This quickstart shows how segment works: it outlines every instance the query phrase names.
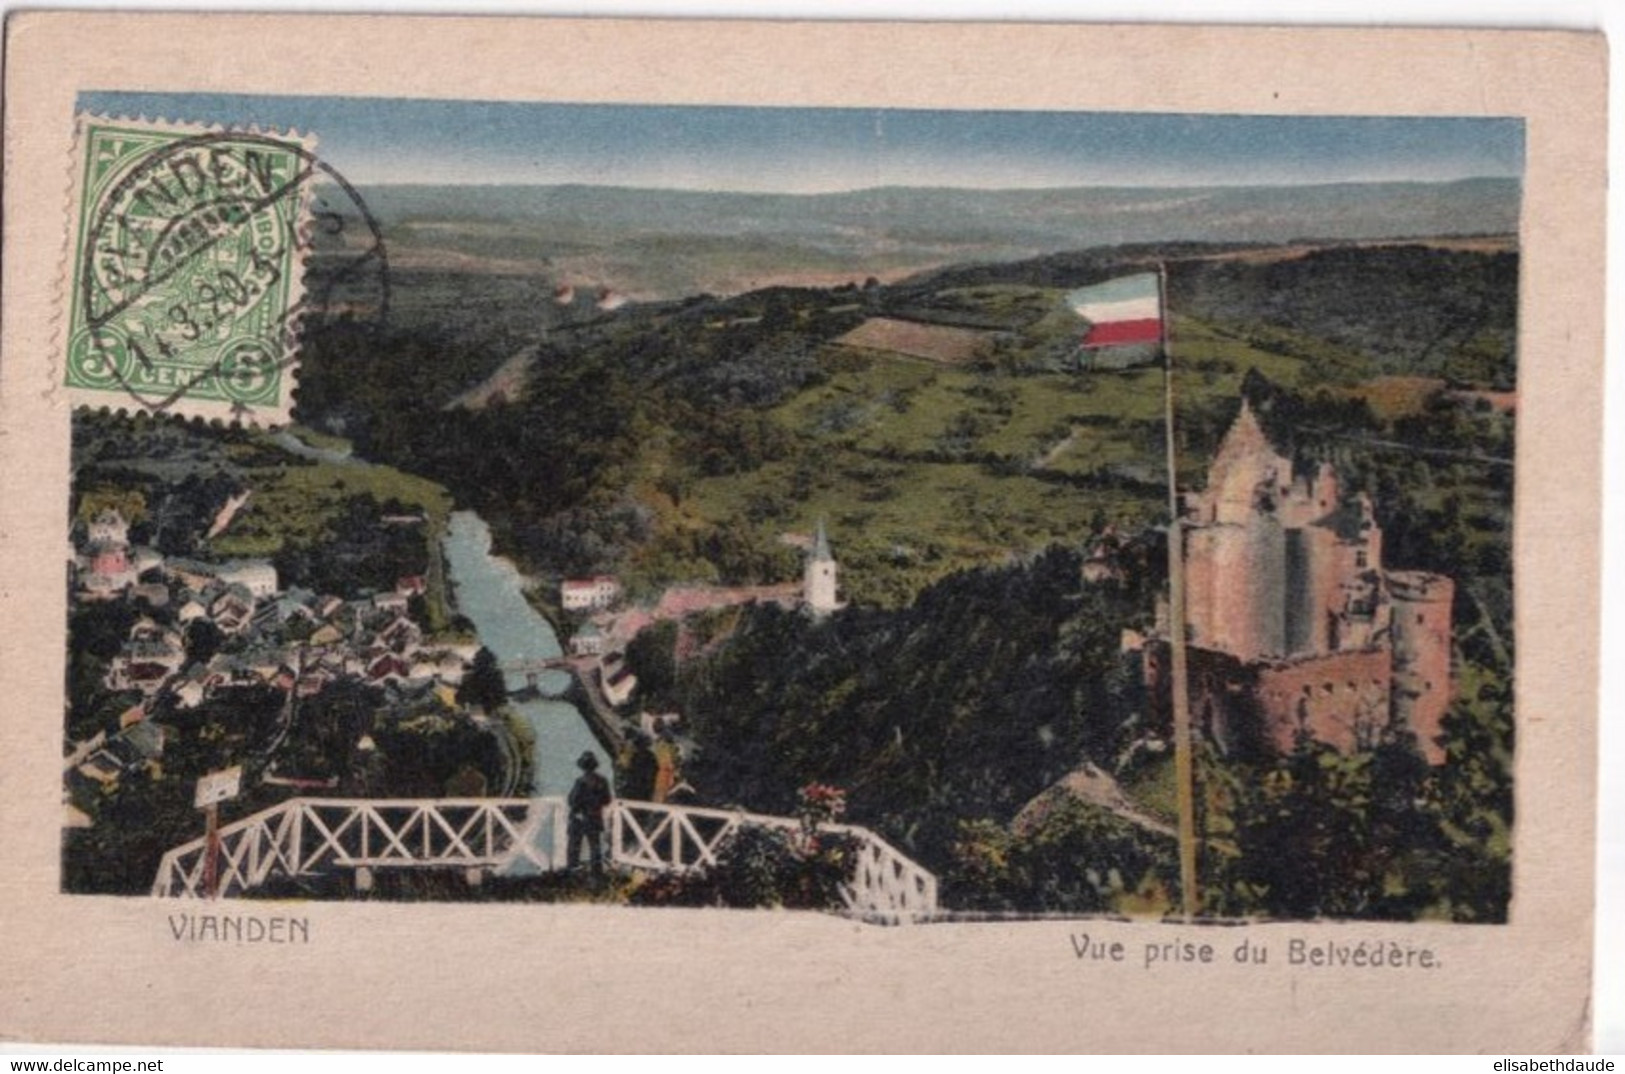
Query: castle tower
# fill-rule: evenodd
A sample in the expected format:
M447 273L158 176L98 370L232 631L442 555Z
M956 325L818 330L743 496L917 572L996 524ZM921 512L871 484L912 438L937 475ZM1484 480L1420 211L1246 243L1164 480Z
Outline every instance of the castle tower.
M806 605L817 616L827 615L841 606L838 600L838 567L830 548L824 523L820 518L817 529L813 548L805 563L803 585L803 597Z
M1292 481L1292 464L1271 445L1247 400L1215 453L1205 490L1189 499L1193 509L1186 536L1187 601L1186 614L1189 636L1195 644L1246 659L1282 655L1286 644L1285 599L1282 589L1287 555L1286 536L1279 518Z
M1385 574L1391 600L1391 619L1393 672L1391 709L1393 722L1412 731L1424 756L1434 765L1445 761L1443 749L1437 741L1452 694L1451 669L1452 607L1455 587L1451 578L1419 571L1395 571Z

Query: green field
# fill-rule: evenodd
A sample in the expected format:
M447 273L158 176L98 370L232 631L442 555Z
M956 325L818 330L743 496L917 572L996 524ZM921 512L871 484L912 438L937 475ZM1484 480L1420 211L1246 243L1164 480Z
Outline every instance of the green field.
M746 472L712 476L685 475L679 498L651 497L666 535L632 571L650 582L684 567L684 558L670 551L678 536L722 529L757 550L779 573L776 581L794 577L800 563L779 538L784 533L806 533L825 518L843 568L843 584L850 600L888 606L905 605L919 588L956 569L1009 562L1056 542L1078 543L1104 522L1131 529L1158 522L1166 512L1163 459L1164 378L1159 367L1110 372L1011 372L989 368L953 368L900 356L833 348L826 356L829 377L766 412L793 447L783 457ZM1260 348L1204 323L1177 319L1176 388L1181 408L1231 407L1250 368L1285 386L1300 384L1305 359ZM652 481L685 469L662 437L645 442L642 470ZM1203 454L1188 450L1182 480L1199 480Z
M221 557L261 557L273 555L289 544L318 546L331 534L332 526L346 503L357 496L369 496L380 504L395 502L423 509L431 524L439 528L451 508L447 491L434 482L383 466L360 466L326 462L296 463L289 465L260 465L247 468L245 478L254 495L225 532L211 543L212 552Z

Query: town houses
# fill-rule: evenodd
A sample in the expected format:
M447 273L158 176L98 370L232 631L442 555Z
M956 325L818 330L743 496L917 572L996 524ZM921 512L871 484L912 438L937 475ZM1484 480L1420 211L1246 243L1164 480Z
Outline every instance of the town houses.
M247 687L273 687L299 699L314 696L341 679L404 690L455 689L470 666L478 647L474 639L436 640L411 615L411 601L426 591L422 576L403 577L393 590L338 596L295 586L281 588L275 566L265 560L232 560L218 563L181 557L167 559L150 549L131 547L128 523L115 508L94 514L72 561L72 591L82 604L127 600L138 613L101 679L106 690L138 692L142 702L131 712L137 722L163 702L185 712ZM148 754L162 747L160 740L140 739Z

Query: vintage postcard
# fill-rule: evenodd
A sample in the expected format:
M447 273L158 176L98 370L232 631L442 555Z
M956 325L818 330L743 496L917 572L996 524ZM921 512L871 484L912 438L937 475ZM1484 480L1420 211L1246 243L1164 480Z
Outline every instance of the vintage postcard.
M512 1050L1574 1050L1588 1047L1601 397L1603 45L1569 33L39 15L8 25L3 396L5 864L5 1037L146 1043ZM113 964L137 1003L87 1024L72 1000ZM248 48L254 70L186 61Z

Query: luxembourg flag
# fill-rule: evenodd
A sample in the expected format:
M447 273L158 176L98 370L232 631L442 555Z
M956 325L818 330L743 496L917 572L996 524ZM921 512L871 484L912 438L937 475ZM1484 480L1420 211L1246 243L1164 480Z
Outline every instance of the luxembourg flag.
M1067 304L1080 316L1090 323L1081 345L1086 348L1159 343L1162 338L1162 319L1159 280L1157 273L1142 273L1075 290L1067 294Z

